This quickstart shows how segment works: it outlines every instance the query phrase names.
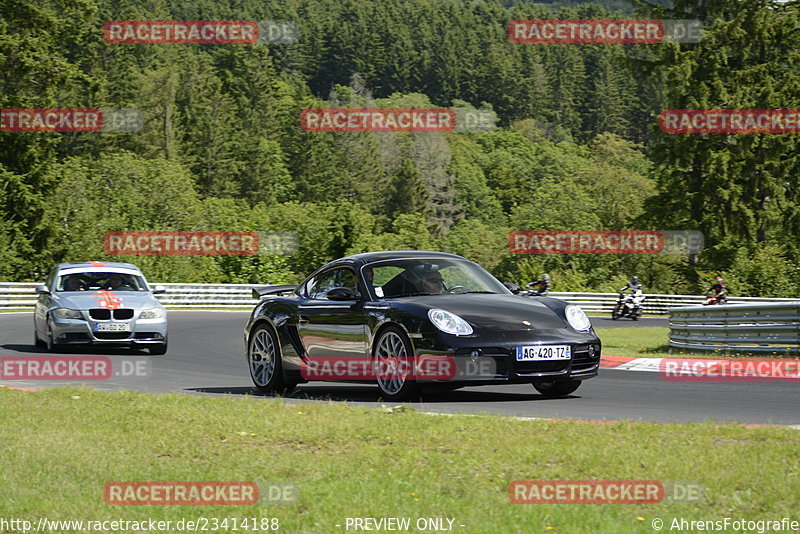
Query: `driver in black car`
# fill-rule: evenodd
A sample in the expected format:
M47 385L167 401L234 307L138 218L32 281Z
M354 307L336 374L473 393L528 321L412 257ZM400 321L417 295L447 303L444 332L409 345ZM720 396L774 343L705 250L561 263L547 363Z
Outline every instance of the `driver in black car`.
M434 269L421 275L422 279L421 285L422 287L422 292L434 294L440 294L444 292L444 281L441 274L437 269Z

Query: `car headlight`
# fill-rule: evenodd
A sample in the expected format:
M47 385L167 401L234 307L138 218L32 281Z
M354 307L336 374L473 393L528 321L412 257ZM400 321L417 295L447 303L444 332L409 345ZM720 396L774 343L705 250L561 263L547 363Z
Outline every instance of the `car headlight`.
M568 322L576 331L583 332L588 332L592 326L589 318L581 308L575 305L568 305L565 310L566 317Z
M456 335L469 335L473 333L472 327L462 318L448 311L440 309L432 309L428 311L428 316L434 326L443 332Z
M165 310L161 308L151 308L142 310L139 317L141 319L150 319L163 318L165 315Z
M80 311L71 309L63 308L56 308L53 312L56 317L64 319L83 319L83 315Z

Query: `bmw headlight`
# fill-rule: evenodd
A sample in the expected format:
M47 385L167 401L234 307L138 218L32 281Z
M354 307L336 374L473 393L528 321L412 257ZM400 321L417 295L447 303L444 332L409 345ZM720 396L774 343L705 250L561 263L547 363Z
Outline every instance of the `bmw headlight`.
M59 318L64 319L83 319L83 316L80 311L71 309L63 308L58 308L53 311L54 315Z
M143 309L139 317L141 319L150 319L163 318L165 315L165 310L161 308L152 308L148 309Z
M568 305L565 310L565 314L568 322L576 331L583 332L588 332L591 328L591 323L589 318L581 308L575 305Z
M432 323L441 331L449 334L460 335L469 335L473 333L472 327L462 318L448 311L440 309L432 309L428 311L428 316Z

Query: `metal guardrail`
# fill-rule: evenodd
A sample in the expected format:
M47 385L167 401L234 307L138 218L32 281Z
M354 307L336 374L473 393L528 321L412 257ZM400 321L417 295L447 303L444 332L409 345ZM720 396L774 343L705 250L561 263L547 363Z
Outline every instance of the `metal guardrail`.
M158 301L169 307L210 308L252 308L256 302L251 295L251 289L255 286L262 286L268 284L201 284L163 283L167 290L166 294L157 295ZM32 310L36 300L35 288L39 283L0 282L0 310L27 311ZM587 293L551 292L550 296L562 299L579 306L589 313L610 313L617 300L617 293ZM703 296L689 295L647 294L643 306L644 314L666 315L670 309L682 306L701 305L704 300ZM786 301L791 302L796 299L774 299L739 297L729 297L728 305L736 303L762 303Z
M669 344L671 348L698 351L714 351L723 354L767 354L796 355L800 354L800 299L788 302L753 304L735 304L695 307L680 307L670 310L669 327L670 325Z

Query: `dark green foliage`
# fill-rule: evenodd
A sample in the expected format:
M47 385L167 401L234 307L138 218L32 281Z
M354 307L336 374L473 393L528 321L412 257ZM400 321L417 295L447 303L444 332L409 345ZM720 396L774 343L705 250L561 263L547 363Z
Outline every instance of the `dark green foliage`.
M0 280L38 279L56 261L103 258L101 235L114 230L240 230L297 234L299 248L294 254L245 257L129 257L160 280L276 283L296 280L324 261L355 251L395 248L432 248L452 251L476 259L507 281L524 283L548 270L554 277L554 290L614 290L636 272L650 291L693 292L702 290L709 276L725 271L735 292L775 296L800 285L797 263L800 246L786 237L800 235L800 153L797 134L663 135L654 124L662 108L796 108L800 96L798 6L763 0L643 0L642 18L702 18L710 28L701 43L680 45L516 44L506 38L507 23L516 19L633 17L633 4L620 0L539 2L488 0L335 0L193 1L7 0L0 7L0 108L100 107L141 109L146 126L138 133L0 133ZM699 257L512 256L506 247L508 231L520 229L698 229L705 233L707 248ZM494 110L499 120L496 131L420 134L303 132L298 125L301 109L319 107L413 108L444 107ZM300 40L290 45L115 45L104 43L101 28L106 20L289 20L298 24ZM783 285L758 283L781 273L789 281Z

